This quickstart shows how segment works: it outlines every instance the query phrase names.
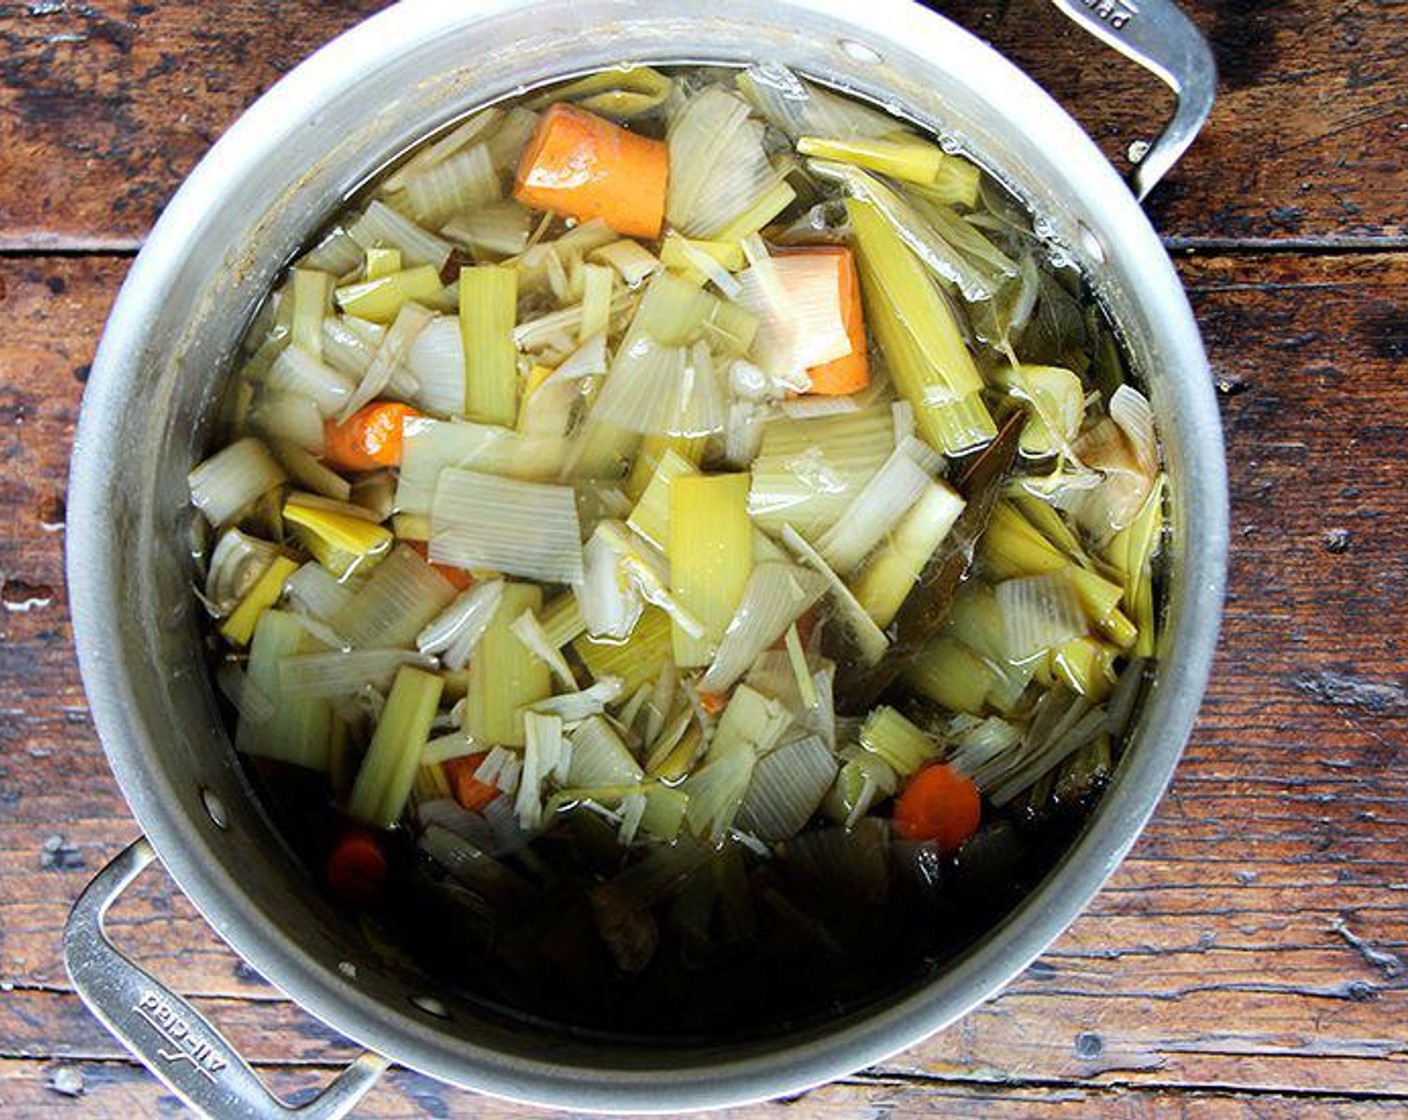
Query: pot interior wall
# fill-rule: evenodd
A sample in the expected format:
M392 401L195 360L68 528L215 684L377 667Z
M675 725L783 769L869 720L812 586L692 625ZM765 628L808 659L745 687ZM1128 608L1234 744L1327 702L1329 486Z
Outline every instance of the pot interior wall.
M306 88L307 118L268 118L259 153L248 131L225 155L218 207L180 210L188 247L161 262L170 277L161 300L148 306L143 350L111 359L101 376L119 379L128 407L108 409L104 497L114 534L102 572L114 633L106 644L128 722L142 734L142 750L114 751L114 765L139 814L179 878L182 866L200 866L209 883L224 884L219 907L197 893L208 918L256 959L298 960L279 975L316 1012L328 1005L314 989L339 987L405 1038L441 1048L448 1042L506 1080L528 1059L607 1081L622 1071L674 1071L779 1049L780 1041L683 1053L601 1045L533 1031L466 1006L408 965L390 965L322 901L248 792L209 687L190 582L186 473L201 452L232 349L276 272L356 184L430 127L475 105L568 72L629 60L773 60L876 97L964 141L1034 204L1097 280L1163 419L1176 521L1166 650L1178 646L1183 586L1178 558L1186 553L1189 450L1202 435L1182 419L1188 369L1174 369L1158 331L1159 308L1134 297L1153 237L1110 173L1049 147L1053 140L1005 122L989 98L1004 82L981 83L982 59L925 57L918 51L945 40L910 36L908 25L845 28L843 17L805 5L718 3L704 16L685 0L635 6L594 0L562 1L517 11L510 5L468 30L448 16L438 34L320 90ZM1141 800L1096 815L1094 828L1138 829ZM955 979L937 978L929 996L948 999L955 1013L985 993L954 993ZM1109 263L1093 260L1076 222L1095 230L1108 248ZM1202 685L1166 675L1151 703L1168 701L1158 694ZM449 1017L441 1019L412 1001L427 994L442 1001ZM223 807L221 829L207 812L212 797ZM509 1081L486 1075L479 1086L502 1089ZM1150 770L1161 782L1172 760L1162 760ZM148 264L142 263L130 283L140 290ZM1130 778L1128 762L1106 804ZM898 6L880 5L882 17L899 17ZM847 40L874 48L875 61Z

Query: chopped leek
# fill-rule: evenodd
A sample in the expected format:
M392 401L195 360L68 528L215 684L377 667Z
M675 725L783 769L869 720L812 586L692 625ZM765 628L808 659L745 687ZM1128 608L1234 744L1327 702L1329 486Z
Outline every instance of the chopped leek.
M460 468L529 481L545 481L556 477L562 461L563 441L557 438L526 435L493 425L409 417L403 421L403 449L394 507L401 513L428 515L431 511L436 488L444 469Z
M314 455L321 455L325 448L325 431L323 415L313 399L301 393L271 393L265 395L249 416L249 422L272 441L290 443Z
M486 569L550 582L577 583L583 578L583 561L576 502L571 487L519 481L466 470L447 469L441 472L431 508L432 533L429 546L430 560L471 569Z
M457 672L464 668L496 613L505 584L502 580L492 579L478 582L455 598L445 609L426 624L416 637L415 644L421 653L440 654L446 669Z
M510 630L526 648L546 664L560 684L569 691L576 691L579 687L571 668L558 647L550 641L536 615L531 611L526 610L510 624Z
M797 558L817 572L827 582L840 617L848 628L865 663L871 665L878 663L889 647L889 640L822 556L798 533L789 525L784 525L782 532L784 542Z
M442 235L451 240L480 251L507 256L521 253L526 249L534 219L533 212L515 200L509 199L482 205L449 221L441 230Z
M622 689L621 678L606 676L600 678L592 685L582 691L560 694L535 702L529 706L529 710L558 716L566 723L576 723L590 716L602 714L606 706L620 696Z
M513 335L517 312L517 275L513 268L485 265L461 269L459 279L459 310L465 369L465 415L474 420L509 426L514 425L518 412L518 377L515 345Z
M668 446L659 459L650 482L640 496L627 521L630 528L661 549L668 548L671 482L683 475L695 475L699 473L696 465Z
M279 660L280 695L284 698L298 700L310 697L330 699L353 696L369 685L382 692L390 687L400 667L407 665L431 671L437 668L433 658L405 650L387 649L370 649L350 651L336 650L286 655Z
M469 210L499 198L501 191L500 177L496 171L487 145L481 143L466 147L438 164L405 176L403 187L406 207L419 223L436 226L453 214Z
M409 666L404 666L398 670L347 806L349 815L379 828L389 828L400 816L412 788L439 700L443 683L439 677Z
M570 786L583 788L608 787L637 784L643 780L644 773L612 725L603 716L596 715L586 718L571 735L572 749L566 780Z
M913 436L899 444L886 462L856 495L839 520L818 539L816 548L838 574L844 576L851 574L896 526L930 485L930 477L910 447L911 443L924 447Z
M862 748L879 756L901 777L908 777L928 762L940 756L941 751L937 741L891 707L881 705L869 714L860 732L859 743Z
M322 325L329 306L335 278L328 273L307 268L294 268L291 279L293 307L291 331L291 345L299 348L315 358L322 358Z
M841 97L802 79L784 65L770 62L750 66L736 77L736 85L762 115L794 141L804 135L836 136L848 139L859 137L877 138L896 134L899 124L894 117L853 100Z
M661 261L637 241L630 239L622 239L594 249L589 255L591 259L612 266L629 288L636 288L650 276L661 268Z
M449 258L453 248L449 242L431 233L380 200L373 200L362 214L348 228L349 233L365 250L382 246L398 249L407 268L422 267L438 272Z
M283 440L273 439L270 443L270 449L281 464L295 481L319 496L346 503L351 496L351 485L343 477L322 464L315 456L303 448Z
M347 314L378 323L390 323L405 303L413 301L429 303L437 297L443 286L436 266L426 265L410 268L371 280L345 285L335 290L334 297L340 309Z
M359 384L343 404L337 416L338 423L344 423L361 408L383 394L395 376L405 365L415 341L428 324L437 316L417 303L406 303L398 311L394 320L382 339Z
M528 584L506 583L503 589L498 608L469 665L464 727L477 742L487 745L520 746L525 743L523 710L549 696L552 690L550 669L523 645L511 630L512 621L526 610L537 611L541 606L541 589Z
M784 177L770 163L764 144L764 126L751 118L748 104L720 86L710 86L697 93L673 118L667 135L670 169L666 215L671 225L689 237L737 240L744 235L723 236L744 213L757 222L749 232L761 228L792 199L790 188L785 199L773 193ZM771 213L751 213L763 199L779 203Z
M751 750L732 751L707 763L685 780L682 788L689 798L685 819L694 835L713 842L721 840L731 827L747 793L756 763L756 756Z
M676 87L672 80L650 66L613 67L577 80L554 90L536 103L539 108L556 101L572 101L592 112L617 119L628 119L650 112L666 102Z
M283 503L282 514L284 520L300 529L300 537L318 559L341 576L354 569L375 562L391 545L393 537L390 531L372 521L348 512L321 508L304 495L293 494ZM351 557L344 566L336 567L329 560Z
M995 598L1003 616L1007 649L1012 657L1021 661L1046 651L1086 633L1086 621L1074 588L1061 571L1018 578L999 582L994 588Z
M234 518L241 510L285 481L285 473L257 438L247 437L227 446L198 465L188 475L192 503L205 517L212 526L218 528Z
M766 841L777 841L787 839L799 832L815 813L835 780L838 766L835 758L819 738L813 735L790 741L756 762L750 785L738 811L737 825Z
M561 648L571 642L586 631L586 625L576 596L569 592L559 596L546 606L539 616L539 620L548 639L555 648Z
M890 626L904 601L917 582L927 562L951 530L965 506L964 500L943 482L929 481L918 499L896 525L890 539L875 552L850 585L857 600L881 629Z
M277 555L231 613L221 624L220 633L227 640L236 645L246 645L252 637L258 620L265 611L276 603L282 596L285 582L299 567L297 561Z
M827 585L821 576L789 563L761 563L751 571L738 605L719 642L714 658L699 684L704 692L721 693L746 674L763 651L773 645L823 594Z
M236 747L240 752L290 763L321 771L327 770L332 715L327 702L316 698L291 699L281 695L279 671L281 660L286 656L300 652L309 640L297 617L286 612L272 609L263 612L256 623L247 666L247 684L270 701L264 720L241 719L236 732Z
M720 431L724 426L726 403L724 390L707 345L701 341L690 347L662 345L646 334L619 348L592 412L593 419L629 433L697 437Z
M782 704L746 685L740 685L734 691L720 719L710 743L706 761L712 761L743 750L759 758L772 750L793 722L793 714Z
M964 646L950 639L942 638L931 643L909 661L901 675L906 684L943 707L976 714L983 710L989 692L997 684L997 675L987 664Z
M588 634L573 641L573 648L597 681L610 677L620 680L622 692L629 694L654 678L663 659L671 655L672 630L669 616L659 609L647 607L625 642L593 640Z
M749 478L744 474L677 477L670 486L669 551L671 588L683 607L703 624L703 635L692 636L676 623L673 637L675 662L683 667L708 665L743 595L752 570L752 526L747 509Z
M549 774L559 769L570 755L566 753L568 746L563 737L562 721L558 716L529 711L524 714L525 738L526 742L514 809L521 827L525 829L539 828L543 817L542 784Z
M410 647L420 630L454 598L454 589L410 547L402 545L392 551L344 608L329 620L333 628L356 648L387 648Z

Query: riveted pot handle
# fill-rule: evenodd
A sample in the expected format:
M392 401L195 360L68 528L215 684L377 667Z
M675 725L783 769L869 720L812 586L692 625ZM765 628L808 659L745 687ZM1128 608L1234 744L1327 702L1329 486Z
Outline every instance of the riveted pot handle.
M1210 48L1200 31L1171 0L1052 0L1059 9L1096 36L1151 72L1171 88L1177 98L1177 108L1164 130L1138 161L1130 176L1130 186L1141 202L1179 159L1201 129L1211 111L1216 91L1216 68Z
M92 880L75 904L66 923L63 940L65 963L78 993L96 1016L157 1076L191 1107L216 1120L270 1120L296 1117L311 1120L334 1120L345 1115L377 1080L388 1064L380 1055L364 1053L316 1098L300 1108L290 1107L272 1095L224 1037L189 1004L120 953L106 936L103 919L110 906L156 855L144 837L130 845Z

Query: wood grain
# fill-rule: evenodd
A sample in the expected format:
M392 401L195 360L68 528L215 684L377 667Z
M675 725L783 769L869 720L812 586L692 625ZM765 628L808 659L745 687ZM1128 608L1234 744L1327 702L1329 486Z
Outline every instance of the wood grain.
M0 2L0 249L133 249L187 171L248 103L311 50L382 4L377 0L147 4L102 0L90 4ZM1190 0L1186 7L1217 49L1222 74L1221 100L1205 134L1153 202L1152 216L1174 244L1339 247L1408 243L1405 147L1408 143L1408 24L1397 4L1328 4L1317 0ZM932 0L935 6L994 42L1065 102L1113 158L1121 159L1132 141L1151 138L1172 107L1166 89L1058 16L1045 0Z
M1221 654L1199 726L1172 788L1143 839L1085 916L1006 992L950 1030L858 1079L811 1093L789 1111L809 1116L1158 1116L1174 1105L1186 1116L1388 1116L1408 1103L1408 862L1400 843L1408 813L1408 685L1403 668L1405 560L1403 479L1408 450L1401 407L1408 255L1271 255L1180 261L1222 387L1234 508L1234 565ZM136 834L90 729L72 656L63 594L61 503L73 422L102 319L126 262L93 257L1 258L0 499L8 529L0 538L0 743L0 1105L28 1118L72 1109L74 1103L48 1087L57 1063L72 1063L84 1075L83 1105L93 1114L166 1115L171 1099L131 1062L72 994L57 953L66 909L92 873ZM353 1050L289 1003L226 950L161 873L146 874L114 914L119 938L136 956L200 1004L287 1091L307 1090ZM521 1114L399 1073L366 1104L365 1116ZM789 1105L737 1110L737 1117L782 1115Z

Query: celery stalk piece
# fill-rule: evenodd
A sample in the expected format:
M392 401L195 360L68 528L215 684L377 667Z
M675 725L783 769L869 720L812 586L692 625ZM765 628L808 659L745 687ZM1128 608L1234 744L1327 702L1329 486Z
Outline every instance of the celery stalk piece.
M677 477L670 486L669 553L671 587L680 604L703 624L704 634L695 638L676 624L673 636L674 659L680 667L707 666L742 597L752 570L752 525L747 509L749 478L746 474L725 475Z
M733 219L715 230L710 239L716 242L735 242L764 228L796 199L796 190L783 178L777 178L746 207L735 215Z
M417 633L455 598L455 589L409 546L400 545L387 556L342 610L329 620L334 630L356 648L412 648Z
M572 487L519 481L471 471L448 469L441 472L431 508L432 533L429 546L430 560L476 570L490 570L548 582L577 583L583 579L583 558L576 501Z
M348 651L335 650L287 655L280 659L279 676L281 696L287 699L317 697L331 700L355 696L368 686L383 692L390 687L398 670L406 665L432 671L437 667L433 658L407 651L381 649Z
M1148 657L1154 654L1154 619L1152 585L1152 560L1157 552L1164 525L1163 501L1167 477L1161 474L1157 478L1140 512L1130 525L1116 534L1107 547L1105 554L1110 563L1123 574L1125 584L1123 598L1125 609L1134 616L1137 632L1132 653L1137 657Z
M678 477L699 474L698 467L669 447L660 457L650 482L641 495L627 520L629 527L662 550L668 547L671 482Z
M400 817L415 780L443 687L441 677L405 665L398 671L348 802L348 814L375 827L388 828Z
M855 597L877 625L883 629L888 627L921 574L926 563L951 530L966 503L956 492L942 482L930 480L919 498L899 522L889 540L873 554L850 585Z
M337 288L334 295L337 305L345 314L379 323L391 323L405 302L431 303L442 289L438 269L432 265L422 265L395 272L377 279L349 284Z
M671 79L651 67L631 66L623 69L615 67L592 74L550 91L531 103L534 108L543 109L557 101L572 101L591 112L617 119L628 119L659 107L669 98L675 87Z
M597 682L609 677L619 679L622 694L631 694L658 674L661 661L671 655L671 622L668 615L656 608L646 607L629 638L622 642L593 640L585 634L573 641L573 648Z
M542 590L529 584L507 583L504 587L497 612L480 640L479 647L469 665L464 727L477 742L489 746L523 746L525 741L523 709L550 696L552 691L551 669L521 643L511 630L512 622L526 610L537 611L541 606Z
M241 718L236 731L236 747L242 753L278 760L321 771L327 770L332 714L327 701L316 698L290 699L281 696L279 669L283 657L301 652L311 641L300 620L288 612L268 608L260 615L254 629L247 670L247 687L263 697L268 703L262 710L267 718L259 720Z
M988 694L997 681L997 675L983 660L959 643L948 638L941 638L931 643L911 660L902 673L903 682L945 708L977 714L983 710Z
M891 707L880 706L870 712L859 734L859 742L862 748L879 756L901 777L909 777L927 762L940 757L941 749L936 740Z
M976 204L981 177L980 169L962 157L947 155L933 142L915 137L904 137L899 139L859 138L840 140L803 136L798 139L797 147L800 154L854 165L928 188L944 199L971 208Z
M866 304L867 320L886 357L897 390L913 406L917 431L937 450L956 455L995 438L996 427L979 395L984 384L953 314L922 263L871 203L853 197L846 201Z
M835 783L824 799L822 807L826 815L835 822L851 829L868 811L877 800L895 793L899 783L898 775L879 756L858 749L842 766Z
M583 280L582 310L578 341L584 342L599 335L605 337L609 331L611 315L611 303L614 281L610 268L595 264L586 264L582 266Z
M510 267L484 265L461 269L459 280L459 311L465 366L465 415L473 420L510 427L514 425L518 411L517 350L513 334L517 316L517 272Z
M373 247L366 250L365 259L364 280L374 280L401 270L403 266L402 256L399 250L393 248Z
M322 358L322 335L323 321L329 307L335 278L326 272L301 267L293 269L291 281L293 308L290 343L316 358Z
M819 699L815 681L809 665L799 632L795 622L788 627L785 636L785 650L796 681L799 698L806 709L817 709Z
M282 597L285 581L300 567L296 561L284 556L277 556L241 600L236 608L220 625L220 633L228 641L236 645L245 645L250 641L259 618Z
M1119 651L1094 637L1086 635L1071 640L1051 650L1051 666L1054 674L1074 691L1094 703L1103 702L1108 696L1116 677L1114 666Z

